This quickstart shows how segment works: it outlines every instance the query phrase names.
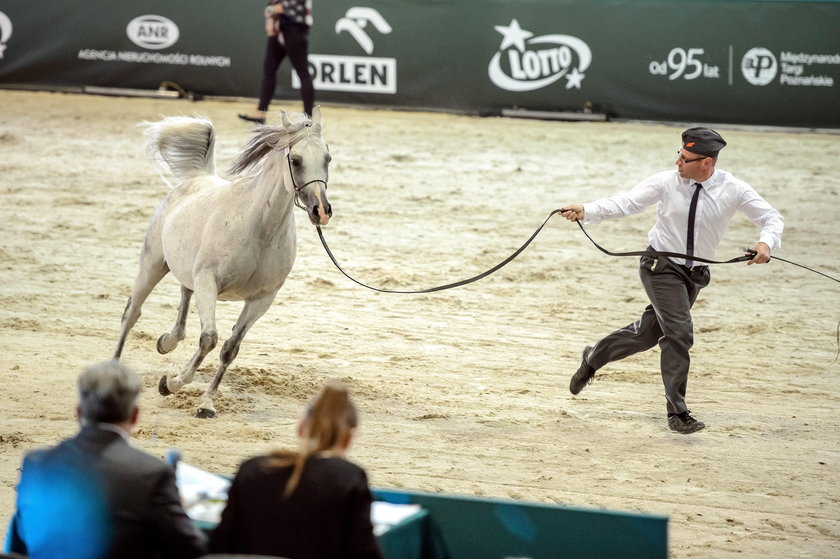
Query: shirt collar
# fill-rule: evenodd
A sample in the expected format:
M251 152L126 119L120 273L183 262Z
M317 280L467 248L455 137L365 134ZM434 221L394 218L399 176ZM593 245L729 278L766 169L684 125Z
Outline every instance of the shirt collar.
M114 424L102 422L97 423L92 423L91 426L99 429L113 432L118 434L122 437L127 441L131 440L130 439L129 433L120 427Z
M691 184L699 183L707 191L711 188L713 188L720 183L721 173L719 170L715 169L712 175L707 179L703 181L693 181Z

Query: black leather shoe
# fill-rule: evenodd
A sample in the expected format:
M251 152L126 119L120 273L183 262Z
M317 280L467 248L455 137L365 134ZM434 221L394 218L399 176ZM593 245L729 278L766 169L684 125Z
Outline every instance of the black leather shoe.
M259 117L255 117L245 114L241 114L240 112L237 116L241 119L246 121L253 122L259 124L265 124L265 118Z
M575 395L579 393L586 385L592 382L596 370L587 363L587 358L592 349L592 346L586 346L583 351L581 357L581 363L578 369L571 379L569 387L571 393Z
M695 419L690 415L690 411L687 410L678 414L670 413L668 415L668 423L671 430L683 434L689 434L701 430L705 427L704 423Z

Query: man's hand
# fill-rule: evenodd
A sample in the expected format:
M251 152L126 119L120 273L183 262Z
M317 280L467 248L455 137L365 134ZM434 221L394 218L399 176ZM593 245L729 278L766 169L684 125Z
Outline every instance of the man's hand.
M771 252L770 248L767 244L762 242L758 242L752 249L755 253L752 259L748 261L748 265L757 264L761 264L769 262L771 258Z
M577 221L583 220L585 214L584 209L582 205L567 205L561 208L561 212L560 215L570 221L576 222Z

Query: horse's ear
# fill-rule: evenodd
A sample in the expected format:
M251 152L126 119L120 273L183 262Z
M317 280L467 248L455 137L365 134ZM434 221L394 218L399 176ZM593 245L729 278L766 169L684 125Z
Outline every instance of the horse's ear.
M321 126L322 122L322 118L320 108L320 106L316 106L315 108L314 106L313 112L311 118L312 123L316 125Z
M285 110L281 110L281 121L283 128L287 130L291 128L291 123Z

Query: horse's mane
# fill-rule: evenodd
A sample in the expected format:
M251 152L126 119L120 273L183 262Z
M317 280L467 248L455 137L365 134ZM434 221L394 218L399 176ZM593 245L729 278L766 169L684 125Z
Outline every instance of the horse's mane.
M282 150L294 144L304 136L309 129L320 134L320 126L313 123L309 117L302 113L294 113L294 120L288 120L286 126L268 125L260 125L255 129L254 134L227 172L233 175L238 174L255 166L272 150Z

